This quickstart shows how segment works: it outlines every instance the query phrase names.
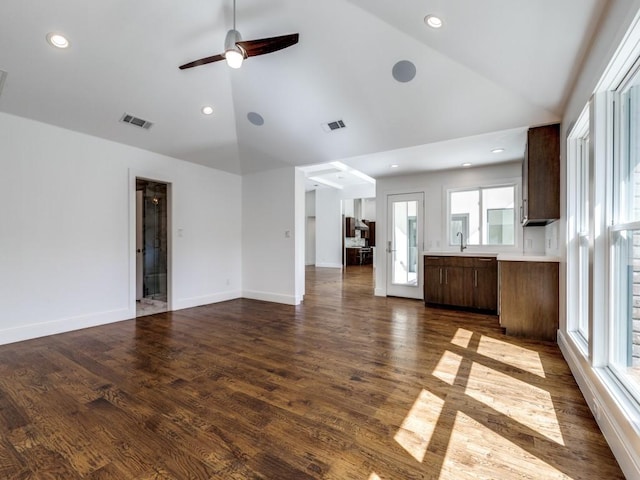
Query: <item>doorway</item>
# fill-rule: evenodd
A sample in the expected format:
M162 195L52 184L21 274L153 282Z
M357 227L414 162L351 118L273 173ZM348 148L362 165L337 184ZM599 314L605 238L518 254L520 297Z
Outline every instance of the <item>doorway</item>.
M420 273L420 253L419 249L422 245L422 226L424 198L422 193L388 195L387 208L387 295L394 296L423 299L422 284L422 277Z
M136 316L141 316L168 311L168 210L169 206L168 189L168 184L140 178L136 178Z

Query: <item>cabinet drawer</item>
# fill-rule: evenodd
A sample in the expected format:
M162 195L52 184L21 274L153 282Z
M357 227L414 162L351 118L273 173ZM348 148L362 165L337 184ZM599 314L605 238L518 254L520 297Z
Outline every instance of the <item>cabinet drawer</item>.
M436 256L425 256L424 259L424 266L427 267L439 266L443 265L443 263L444 257Z
M497 259L494 257L473 257L473 262L471 266L475 268L497 268Z

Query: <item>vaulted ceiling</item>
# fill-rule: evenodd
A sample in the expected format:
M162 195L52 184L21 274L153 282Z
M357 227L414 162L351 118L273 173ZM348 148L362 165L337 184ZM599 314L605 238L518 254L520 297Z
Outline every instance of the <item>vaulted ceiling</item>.
M0 97L0 111L29 118L234 173L246 173L289 165L307 165L339 160L374 177L413 171L455 167L464 162L484 163L506 161L522 157L525 127L559 120L581 62L609 2L602 0L327 0L237 0L237 28L246 40L300 32L299 44L278 52L248 59L237 71L220 62L180 71L181 63L222 52L226 31L232 27L232 0L1 0L0 5L0 69L8 73ZM392 75L393 66L402 59L415 64L416 76L409 82L397 82ZM44 38L51 32L62 32L72 42L68 49L56 50ZM148 131L120 122L125 111L154 123ZM439 14L445 25L433 30L424 24L426 14ZM327 133L322 124L342 119L347 127ZM248 120L250 111L261 115L265 122L259 127ZM207 117L200 111L207 104L215 111ZM504 153L490 154L493 147L505 147ZM390 163L401 165L391 171Z

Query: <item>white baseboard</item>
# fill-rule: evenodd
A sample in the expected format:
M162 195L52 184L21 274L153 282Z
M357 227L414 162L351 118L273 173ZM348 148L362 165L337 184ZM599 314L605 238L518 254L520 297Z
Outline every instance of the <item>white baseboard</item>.
M83 329L130 319L135 317L128 308L114 310L81 316L60 319L44 322L31 324L0 330L0 345L12 343L71 331Z
M640 478L640 436L636 431L631 423L623 426L618 419L622 419L626 416L624 411L621 407L619 399L615 399L596 371L584 360L577 355L571 341L562 331L558 331L558 344L562 353L570 368L573 375L603 434L622 470L626 478Z
M303 299L295 296L289 295L285 295L268 292L248 291L246 290L242 292L242 297L249 299L265 301L290 305L299 305Z
M316 265L314 266L321 268L338 268L340 269L344 266L340 263L316 263Z
M386 295L386 289L384 288L375 288L374 291L374 295L377 296L385 297Z
M192 297L174 300L170 310L178 310L226 301L236 299L241 297L241 291L229 291L196 297Z

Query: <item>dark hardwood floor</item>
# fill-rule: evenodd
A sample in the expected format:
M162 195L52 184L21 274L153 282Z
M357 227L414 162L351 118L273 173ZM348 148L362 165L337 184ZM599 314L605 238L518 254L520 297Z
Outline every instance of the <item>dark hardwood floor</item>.
M307 293L303 305L295 307L242 299L13 344L0 346L0 479L364 479L624 479L556 345L503 336L494 316L428 309L418 300L373 297L371 266L347 268L346 273L330 269L307 269Z

